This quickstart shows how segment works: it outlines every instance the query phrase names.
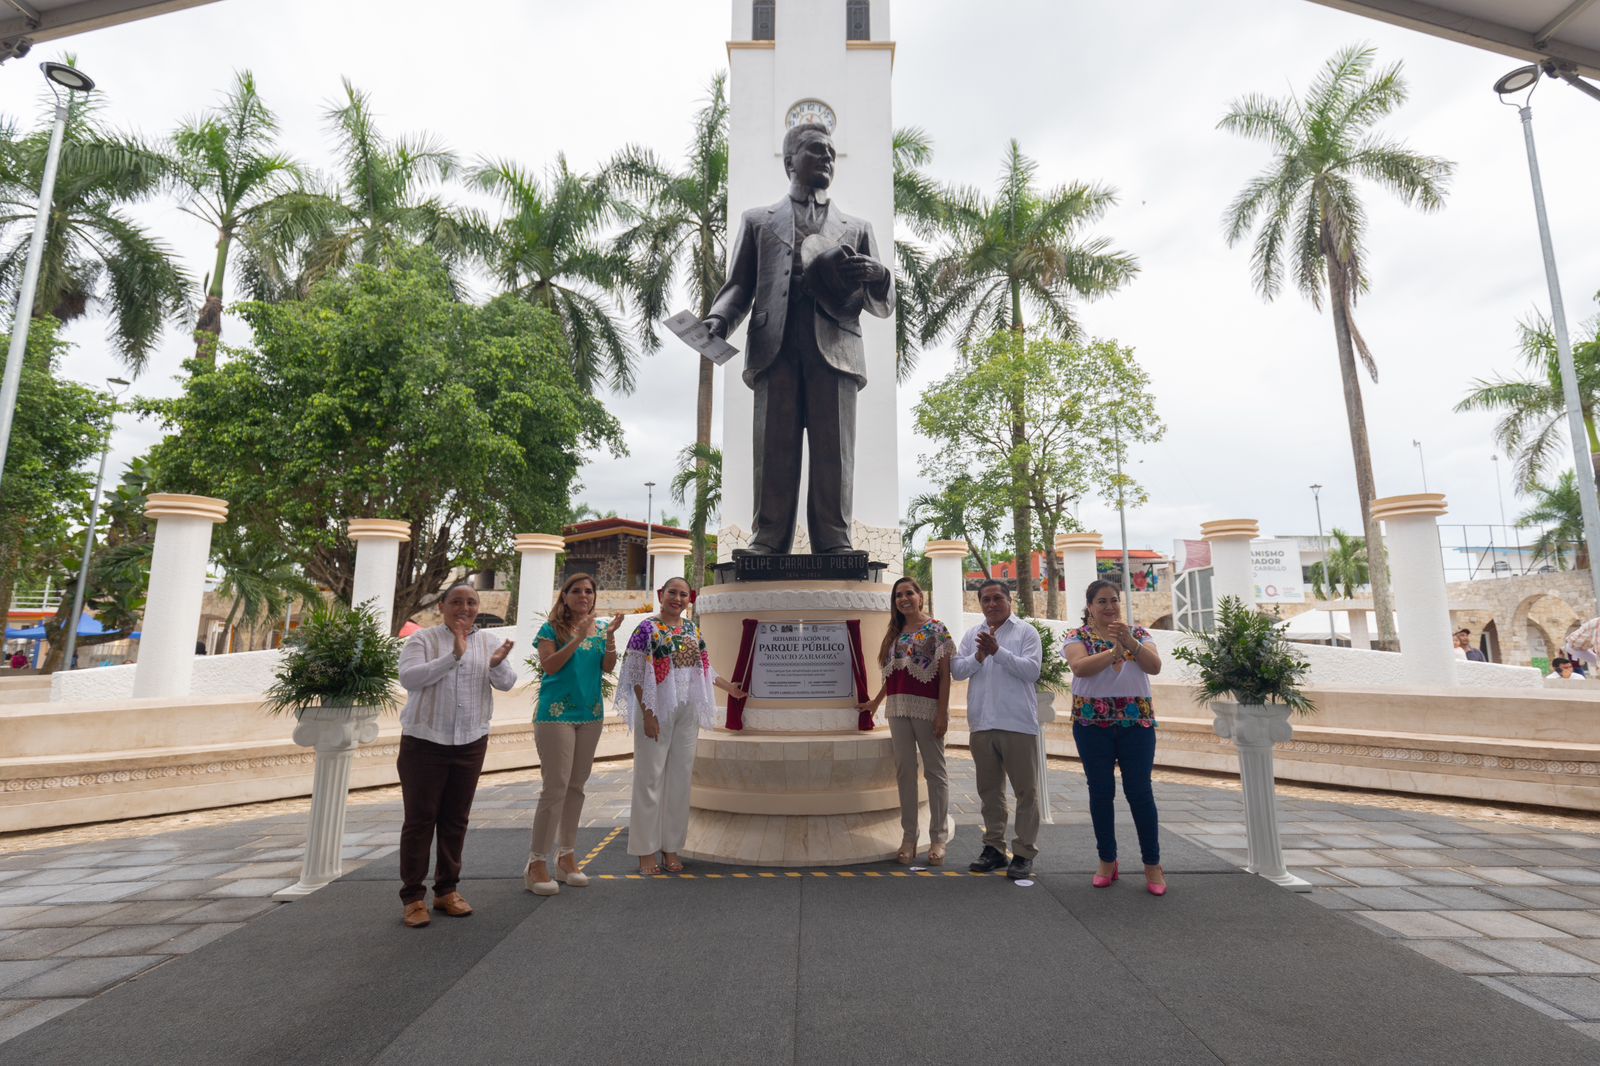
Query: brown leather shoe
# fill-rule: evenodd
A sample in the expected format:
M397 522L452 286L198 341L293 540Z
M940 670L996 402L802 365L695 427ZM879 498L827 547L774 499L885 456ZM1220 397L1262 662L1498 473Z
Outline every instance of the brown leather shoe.
M451 917L459 917L468 916L473 913L473 909L462 896L459 892L451 892L441 897L436 895L433 902L433 909L442 912Z
M418 900L404 904L403 922L405 926L413 928L426 927L431 921L426 904L423 900Z

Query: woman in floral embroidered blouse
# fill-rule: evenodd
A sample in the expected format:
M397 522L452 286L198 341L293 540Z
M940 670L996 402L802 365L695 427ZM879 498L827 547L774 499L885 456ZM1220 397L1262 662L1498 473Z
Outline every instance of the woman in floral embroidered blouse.
M1137 830L1149 892L1158 896L1166 893L1166 882L1160 864L1158 818L1151 781L1156 741L1150 678L1161 671L1161 656L1147 630L1123 622L1119 592L1113 583L1099 579L1087 588L1083 627L1067 632L1061 649L1073 672L1073 736L1084 768L1100 866L1092 882L1095 887L1107 887L1118 878L1117 847L1114 828L1115 769L1120 767L1123 787Z
M878 656L886 682L876 697L860 706L871 714L887 699L886 716L890 730L901 808L903 841L896 860L905 865L913 862L917 849L918 751L927 785L930 824L928 865L942 865L946 853L948 792L943 738L947 732L951 661L956 647L946 626L926 614L923 590L913 578L901 577L891 589L891 621Z
M699 729L716 725L716 709L712 690L715 686L739 698L745 695L743 689L716 676L697 622L682 616L690 601L690 587L682 577L671 577L658 592L659 613L641 622L631 635L620 668L616 704L634 737L634 764L628 852L638 858L640 874L683 871L679 851L685 844L688 826L691 775Z
M578 888L589 884L575 857L575 839L585 797L584 790L601 733L603 713L602 675L616 664L615 634L624 617L620 613L606 623L594 617L596 586L592 576L579 573L565 579L544 624L536 635L537 660L540 672L538 707L535 718L535 741L543 784L534 820L529 860L525 870L525 888L539 895L556 895L560 882ZM560 834L554 880L549 869L550 849Z

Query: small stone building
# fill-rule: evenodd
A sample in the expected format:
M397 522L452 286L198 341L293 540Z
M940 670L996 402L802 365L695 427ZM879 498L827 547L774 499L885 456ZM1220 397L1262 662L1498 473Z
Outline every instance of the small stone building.
M566 526L562 531L565 542L565 563L559 581L577 573L590 573L601 591L648 591L647 572L648 563L647 544L649 538L691 539L689 530L654 524L647 529L645 522L616 517L597 519Z

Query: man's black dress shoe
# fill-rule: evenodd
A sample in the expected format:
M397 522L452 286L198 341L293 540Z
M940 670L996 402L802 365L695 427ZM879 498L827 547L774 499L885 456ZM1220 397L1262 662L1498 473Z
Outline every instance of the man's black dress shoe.
M1004 852L990 845L985 845L978 859L969 865L969 871L980 873L991 872L1006 866L1008 859Z
M1033 859L1014 854L1006 871L1007 878L1014 880L1026 879L1032 877Z

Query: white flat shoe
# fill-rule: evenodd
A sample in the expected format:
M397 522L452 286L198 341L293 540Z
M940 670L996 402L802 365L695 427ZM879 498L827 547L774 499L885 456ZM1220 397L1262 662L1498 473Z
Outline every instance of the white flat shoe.
M581 870L568 871L558 866L554 870L554 875L557 880L572 887L583 887L588 885L590 880L589 876Z
M531 861L525 868L524 877L524 882L526 890L540 896L553 896L559 893L560 887L556 881L535 881L532 876L532 865Z

